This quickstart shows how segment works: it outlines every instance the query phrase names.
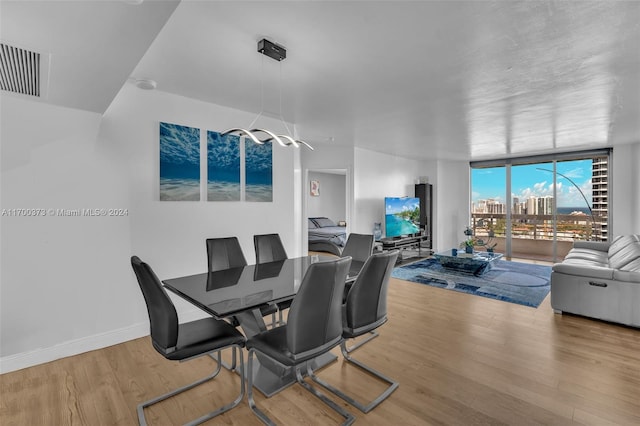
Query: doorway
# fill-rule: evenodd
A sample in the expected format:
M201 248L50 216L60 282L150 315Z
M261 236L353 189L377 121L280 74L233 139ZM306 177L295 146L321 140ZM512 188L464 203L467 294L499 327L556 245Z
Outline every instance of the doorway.
M351 203L350 199L351 195L349 169L308 169L305 174L303 231L303 246L306 250L308 246L308 222L305 218L316 217L325 217L338 224L344 223L345 229L348 235L351 225Z

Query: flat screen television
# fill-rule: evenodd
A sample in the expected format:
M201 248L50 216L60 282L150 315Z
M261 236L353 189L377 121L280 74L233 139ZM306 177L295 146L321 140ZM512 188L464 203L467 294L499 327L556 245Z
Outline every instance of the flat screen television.
M413 197L385 197L385 232L386 238L393 238L418 234L420 233L420 199Z

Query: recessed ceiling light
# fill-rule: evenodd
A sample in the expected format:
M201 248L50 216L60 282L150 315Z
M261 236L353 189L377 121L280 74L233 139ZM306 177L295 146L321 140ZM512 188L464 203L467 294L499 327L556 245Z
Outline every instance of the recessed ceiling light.
M157 86L157 85L156 81L149 79L136 79L135 82L136 87L137 87L144 90L154 90Z

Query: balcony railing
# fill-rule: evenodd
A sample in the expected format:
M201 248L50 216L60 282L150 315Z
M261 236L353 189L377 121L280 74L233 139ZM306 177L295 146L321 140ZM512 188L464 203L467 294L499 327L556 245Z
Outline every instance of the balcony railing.
M525 258L555 261L561 261L571 248L574 240L584 240L607 241L607 216L574 215L570 214L545 215L511 214L511 242L512 256ZM506 246L506 215L491 213L473 213L471 226L476 237L496 245L495 250L499 252L505 252ZM553 255L554 229L553 224L554 217L556 221L556 259Z

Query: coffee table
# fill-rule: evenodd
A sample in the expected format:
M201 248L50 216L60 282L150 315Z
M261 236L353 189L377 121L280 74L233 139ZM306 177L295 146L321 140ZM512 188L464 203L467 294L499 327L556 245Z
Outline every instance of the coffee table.
M471 254L459 251L454 257L451 250L434 254L434 257L439 260L442 266L445 268L478 276L488 272L492 267L495 261L503 257L503 254L490 252L474 252Z

